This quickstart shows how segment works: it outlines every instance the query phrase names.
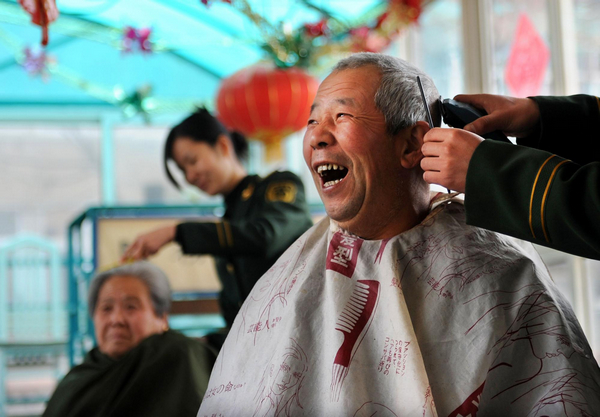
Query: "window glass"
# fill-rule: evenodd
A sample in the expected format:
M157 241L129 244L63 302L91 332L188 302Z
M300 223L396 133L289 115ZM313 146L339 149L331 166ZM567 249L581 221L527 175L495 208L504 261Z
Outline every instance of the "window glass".
M207 203L220 202L221 198L211 197L186 184L182 175L176 165L171 165L172 172L176 179L184 186L183 191L177 190L167 178L163 163L164 144L171 126L118 126L113 129L113 133L115 156L115 182L118 204L125 205L167 204L176 205L195 203Z
M539 251L546 264L551 275L553 281L560 291L561 293L569 302L573 307L575 299L573 284L573 265L567 260L569 255L557 254L563 260L559 263L553 263L551 259L550 261L548 256L543 256L549 252L548 248L543 251ZM553 256L557 256L557 255L550 255L550 258ZM554 254L555 252L550 253Z
M425 7L419 19L418 23L414 28L415 35L414 52L414 63L432 77L442 97L450 98L457 94L462 93L464 88L463 77L463 54L462 29L462 9L460 0L438 0Z
M600 27L598 23L600 20L600 3L596 0L574 0L575 26L577 47L577 58L579 73L579 92L587 94L600 95Z
M493 0L491 17L493 46L492 51L492 78L494 93L515 96L544 95L552 94L552 75L549 32L549 0L531 0L526 2L518 0Z
M574 24L576 40L579 87L579 92L585 94L600 95L600 27L598 23L600 16L600 3L596 0L573 0L575 20ZM592 326L592 334L588 335L589 341L593 348L596 359L600 361L600 262L587 260L586 265L590 287L590 303Z
M288 170L293 172L298 175L304 184L306 201L311 204L322 204L322 202L312 176L311 171L306 164L303 154L303 140L305 129L302 130L291 135L285 140L285 148L286 162L275 168L282 170Z
M547 266L553 281L556 286L572 307L577 314L581 314L581 310L587 311L589 306L589 313L585 313L586 317L578 317L591 347L597 360L600 360L600 262L592 260L584 260L584 265L581 269L575 266L575 258L576 257L544 247L537 246L537 249ZM585 281L584 285L588 286L588 290L584 290L583 297L587 297L587 300L577 300L574 277L575 273L579 270L585 275L581 278ZM583 306L576 303L583 302Z
M586 260L586 264L587 276L590 287L590 298L591 318L592 322L591 329L591 333L588 338L594 352L595 359L600 362L600 261Z
M20 124L16 123L0 125L0 182L2 189L0 196L0 240L8 239L17 234L34 234L53 240L62 248L66 248L66 231L71 221L88 207L99 204L101 198L100 175L100 128L96 125L75 124L63 125L52 125Z

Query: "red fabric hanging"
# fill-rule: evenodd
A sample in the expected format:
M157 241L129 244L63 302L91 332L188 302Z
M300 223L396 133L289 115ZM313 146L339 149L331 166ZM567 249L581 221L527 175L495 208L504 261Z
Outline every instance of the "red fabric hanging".
M59 14L55 0L19 0L19 2L24 9L32 16L32 23L33 23L42 27L42 39L41 44L45 47L48 43L48 25L57 19Z

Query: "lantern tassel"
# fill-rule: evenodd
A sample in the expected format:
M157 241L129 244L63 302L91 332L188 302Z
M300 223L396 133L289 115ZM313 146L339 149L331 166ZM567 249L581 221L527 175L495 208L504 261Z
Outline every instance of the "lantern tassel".
M265 144L265 159L268 164L272 163L282 161L284 157L283 143L280 140L279 142L269 143Z

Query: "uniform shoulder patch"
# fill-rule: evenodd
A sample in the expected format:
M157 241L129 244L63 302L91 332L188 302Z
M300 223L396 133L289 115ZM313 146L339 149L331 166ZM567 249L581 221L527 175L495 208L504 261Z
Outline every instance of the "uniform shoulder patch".
M266 200L270 202L280 201L287 203L294 203L298 189L296 184L291 181L284 181L282 182L274 182L268 185L265 195Z
M244 201L248 200L251 197L254 192L255 186L254 184L250 184L249 186L242 191L241 197L243 201Z

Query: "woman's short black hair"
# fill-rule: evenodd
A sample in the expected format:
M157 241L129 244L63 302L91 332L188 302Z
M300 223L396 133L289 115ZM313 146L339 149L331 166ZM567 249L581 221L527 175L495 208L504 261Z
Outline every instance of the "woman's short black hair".
M204 142L212 146L216 144L219 136L223 134L229 137L233 144L236 155L239 160L243 160L247 157L248 149L248 143L245 137L236 131L230 132L224 127L220 121L213 116L204 108L198 108L196 111L180 123L171 129L166 141L164 151L164 165L167 177L178 189L180 186L171 174L167 163L169 159L173 159L173 148L176 138L185 137L197 142Z

